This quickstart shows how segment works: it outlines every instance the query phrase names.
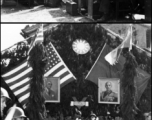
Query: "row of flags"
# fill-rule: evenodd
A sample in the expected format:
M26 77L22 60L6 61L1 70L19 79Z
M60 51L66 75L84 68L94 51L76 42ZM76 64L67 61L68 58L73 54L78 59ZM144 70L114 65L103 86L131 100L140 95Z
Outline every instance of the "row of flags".
M90 80L95 83L98 84L98 78L100 77L115 78L120 78L121 74L121 69L122 71L125 61L125 57L121 56L121 52L123 48L129 48L129 52L132 48L132 25L130 25L125 39L118 47L113 50L106 43L104 46L96 61L90 71L86 77L86 79ZM28 99L30 95L30 76L33 70L32 69L28 64L28 60L25 60L25 61L8 72L6 74L2 75L2 77L14 94L18 99L19 102L24 106L28 101ZM45 67L45 72L44 77L52 76L55 77L60 77L60 81L61 87L76 79L75 77L68 68L54 47L51 42L50 43L46 45L46 48L48 59L47 65ZM139 68L137 68L138 73L139 73L137 77L135 79L137 85L138 91L137 101L139 100L141 95L144 91L147 85L150 75L144 71ZM31 43L30 51L29 49L28 54L29 56L32 49L32 47L39 43L42 44L44 38L43 33L43 27L42 25L36 33L36 38L34 39L36 40Z

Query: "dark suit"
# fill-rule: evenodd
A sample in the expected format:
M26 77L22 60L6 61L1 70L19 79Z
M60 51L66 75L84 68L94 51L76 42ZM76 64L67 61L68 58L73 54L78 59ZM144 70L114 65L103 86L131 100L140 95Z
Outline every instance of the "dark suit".
M100 101L111 102L117 102L118 100L118 94L112 91L107 92L109 91L104 91L101 93L100 100Z
M45 101L46 100L57 100L57 98L56 93L52 90L48 90L46 87L44 94Z

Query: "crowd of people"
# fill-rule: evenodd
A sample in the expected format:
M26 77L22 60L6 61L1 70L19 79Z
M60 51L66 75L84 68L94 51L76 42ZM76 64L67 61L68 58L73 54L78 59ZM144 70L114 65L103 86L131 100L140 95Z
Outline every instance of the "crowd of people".
M96 114L92 113L86 118L82 117L81 115L69 116L64 117L62 114L59 116L52 117L50 116L47 117L46 120L122 120L122 118L121 117L117 117L105 116L96 116Z
M1 120L29 120L29 119L25 114L22 108L18 107L15 105L12 107L8 109L7 115L3 115L5 114L3 112L7 105L7 102L10 101L11 101L11 99L8 93L5 89L1 87ZM122 118L118 116L116 117L112 117L110 114L110 112L107 113L107 116L97 116L92 110L89 116L84 118L82 115L82 113L79 109L75 108L75 111L73 115L70 115L64 116L62 112L61 114L60 112L52 117L48 112L47 117L45 120L123 120ZM151 112L144 114L145 120L151 120ZM108 85L108 84L109 83L105 84Z
M25 117L27 120L27 116L25 116L25 114L22 108L18 107L15 105L13 107L9 108L9 109L6 116L3 114L3 112L5 108L7 105L7 101L10 101L11 99L8 93L5 89L1 87L1 120L25 120Z

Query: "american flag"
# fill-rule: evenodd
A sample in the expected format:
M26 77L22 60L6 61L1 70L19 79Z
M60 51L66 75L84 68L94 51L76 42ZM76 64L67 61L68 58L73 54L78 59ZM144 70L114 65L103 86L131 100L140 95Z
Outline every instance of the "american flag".
M18 99L18 100L23 106L24 107L27 102L30 95L30 80L32 69L33 68L28 65L28 60L25 60L25 61L8 72L6 74L2 75L2 77L5 81L9 87L13 92L14 94ZM48 62L45 68L45 72L44 77L52 76L53 77L60 77L60 81L61 87L66 84L75 79L76 79L74 75L72 74L63 61L51 43L49 43L46 47L47 52L48 56ZM43 39L42 35L40 35L39 38ZM42 32L41 29L40 31Z
M6 83L13 92L16 97L17 97L19 102L24 106L25 103L27 103L27 101L30 95L30 74L32 71L32 69L29 65L28 67L28 63L26 59L24 62L17 66L9 72L5 73L7 74L2 75L2 77L5 81Z
M65 64L60 56L54 47L51 42L46 46L46 47L48 59L48 62L45 68L45 72L44 77L52 76L53 77L59 77L60 79L60 83L61 87L70 82L71 81L76 79L75 77L68 68Z
M30 95L30 79L31 75L30 77L32 70L32 66L31 68L28 64L28 60L30 56L29 55L28 58L24 62L17 66L9 72L3 75L2 76L3 80L4 79L6 83L12 91L16 97L17 97L19 102L24 106L22 107L25 107L27 102L28 102L28 99ZM28 52L28 55L31 51L33 47L34 46L38 43L42 43L43 41L43 25L41 25L39 29L37 31L35 39L31 44L30 48Z

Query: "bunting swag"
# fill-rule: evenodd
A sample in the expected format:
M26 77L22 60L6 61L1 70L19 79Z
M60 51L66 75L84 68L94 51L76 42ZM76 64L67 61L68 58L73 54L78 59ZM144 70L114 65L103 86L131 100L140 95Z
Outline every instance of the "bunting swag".
M28 102L26 110L28 114L29 118L29 119L34 120L41 120L41 119L46 117L45 105L44 104L45 100L43 96L44 86L43 76L44 74L44 68L46 64L46 56L45 49L42 43L35 44L37 45L32 46L32 49L30 49L28 61L29 61L29 64L33 69L32 75L30 83L30 93L29 102ZM43 39L43 37L40 38Z

